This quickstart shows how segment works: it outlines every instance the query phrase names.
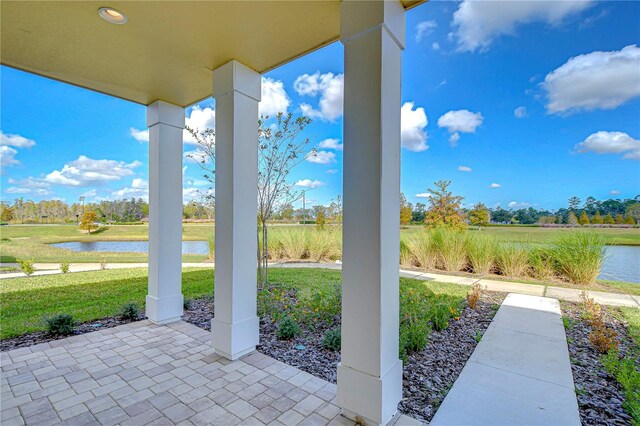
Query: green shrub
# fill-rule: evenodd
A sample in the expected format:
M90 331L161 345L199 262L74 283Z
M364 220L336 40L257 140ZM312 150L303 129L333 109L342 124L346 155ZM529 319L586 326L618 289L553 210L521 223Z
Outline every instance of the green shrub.
M192 301L193 300L189 298L185 298L183 301L183 308L184 310L188 310L191 309Z
M31 276L36 270L33 259L17 259L17 262L19 266L23 273L27 276Z
M340 328L336 328L328 331L324 334L323 341L323 347L338 352L341 350L341 332Z
M607 372L613 376L619 382L623 389L625 398L623 406L632 418L632 424L636 425L640 424L640 373L637 368L637 364L638 360L630 357L620 357L618 350L613 350L602 357L602 362Z
M429 313L430 319L436 331L441 331L447 328L451 317L454 311L452 307L446 304L442 303L438 303L432 307Z
M426 348L431 330L430 324L426 321L415 318L413 318L400 324L400 354L405 354L407 355L414 352L418 352Z
M61 272L65 274L69 272L70 267L70 263L69 262L65 260L60 263L60 268Z
M553 259L558 274L573 283L578 284L589 284L594 282L600 273L605 256L605 246L603 238L600 234L587 231L575 231L565 233L554 240L550 253Z
M75 325L75 322L72 315L68 314L60 314L53 317L45 319L46 327L47 332L51 335L55 336L62 335L68 335L73 333L73 329Z
M498 246L497 255L497 266L502 275L514 277L518 277L525 276L529 268L530 248L526 245L519 243L503 243Z
M494 266L496 256L497 246L495 239L487 236L476 234L469 234L469 235L466 241L466 247L468 259L474 273L479 274L489 274L492 270Z
M286 316L278 322L278 327L276 333L276 337L280 340L290 340L301 333L301 329L295 320L289 316Z
M434 246L437 250L439 267L444 270L456 272L461 270L465 267L467 258L465 243L465 233L458 231L445 228L438 228L433 231Z
M132 321L138 319L140 310L138 304L131 302L126 304L121 308L119 316L123 319Z
M320 321L333 322L334 318L340 315L341 309L342 288L340 283L332 283L327 285L326 291L314 291L304 292L299 296L298 309L298 319L303 323L312 323L316 321Z

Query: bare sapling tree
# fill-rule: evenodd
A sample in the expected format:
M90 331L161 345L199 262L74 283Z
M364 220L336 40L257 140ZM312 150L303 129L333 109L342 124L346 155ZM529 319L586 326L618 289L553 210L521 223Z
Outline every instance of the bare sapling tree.
M210 219L215 207L215 195L214 191L215 181L215 130L208 128L202 130L192 128L186 125L185 130L190 133L196 143L198 149L187 153L186 157L190 159L198 165L204 172L203 177L210 183L210 187L204 192L197 190L204 204L210 208L207 215Z
M268 283L268 221L276 210L283 205L290 204L299 198L299 194L287 180L292 169L309 157L317 155L316 148L308 150L309 139L300 137L301 133L307 125L311 123L311 119L304 116L295 117L290 113L286 114L278 113L270 125L265 124L269 117L261 116L259 122L258 161L258 238L259 245L258 256L261 283Z

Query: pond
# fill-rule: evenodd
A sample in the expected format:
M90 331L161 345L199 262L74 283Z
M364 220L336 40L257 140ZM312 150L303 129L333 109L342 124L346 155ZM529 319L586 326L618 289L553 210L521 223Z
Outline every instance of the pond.
M599 278L607 280L622 281L640 283L640 246L607 246L607 255ZM53 246L74 251L97 252L148 252L148 241L98 241L96 242L70 242L51 244ZM209 251L207 241L182 241L182 254L191 254L208 255Z

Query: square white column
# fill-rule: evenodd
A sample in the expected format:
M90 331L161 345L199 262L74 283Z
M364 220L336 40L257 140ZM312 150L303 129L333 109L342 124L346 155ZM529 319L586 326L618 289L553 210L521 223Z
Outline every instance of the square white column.
M215 352L229 359L234 360L254 350L259 341L259 320L257 316L257 188L258 166L258 105L261 95L261 75L234 60L215 70L213 74L213 95L216 101L216 136L215 185L216 207L215 236L215 311L211 326L213 346Z
M183 296L181 291L182 263L182 154L183 129L185 124L185 113L184 108L161 101L156 101L147 107L147 125L149 129L149 258L148 293L146 300L146 316L155 323L163 324L179 320L183 312Z
M399 249L400 162L401 58L405 37L405 11L399 1L358 1L344 0L341 5L341 38L345 51L344 100L344 175L342 341L341 362L338 367L337 402L346 416L354 420L361 419L368 424L387 424L397 414L397 406L402 396L402 363L398 357L399 333Z

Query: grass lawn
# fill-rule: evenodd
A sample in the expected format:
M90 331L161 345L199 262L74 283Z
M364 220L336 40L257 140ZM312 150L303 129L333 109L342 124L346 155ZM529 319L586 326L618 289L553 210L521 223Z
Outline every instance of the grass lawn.
M89 272L81 272L63 275L8 279L0 281L0 338L4 339L45 329L44 318L63 313L72 314L76 320L84 322L117 315L121 307L128 302L136 302L143 310L147 291L147 271L143 269L124 269ZM295 288L301 293L311 296L315 293L322 292L333 284L341 282L341 271L314 269L274 269L270 271L270 282L286 287ZM183 271L182 289L185 299L201 297L213 293L213 269L187 269ZM401 278L401 286L419 288L426 287L435 293L462 299L468 290L465 286L437 283Z

